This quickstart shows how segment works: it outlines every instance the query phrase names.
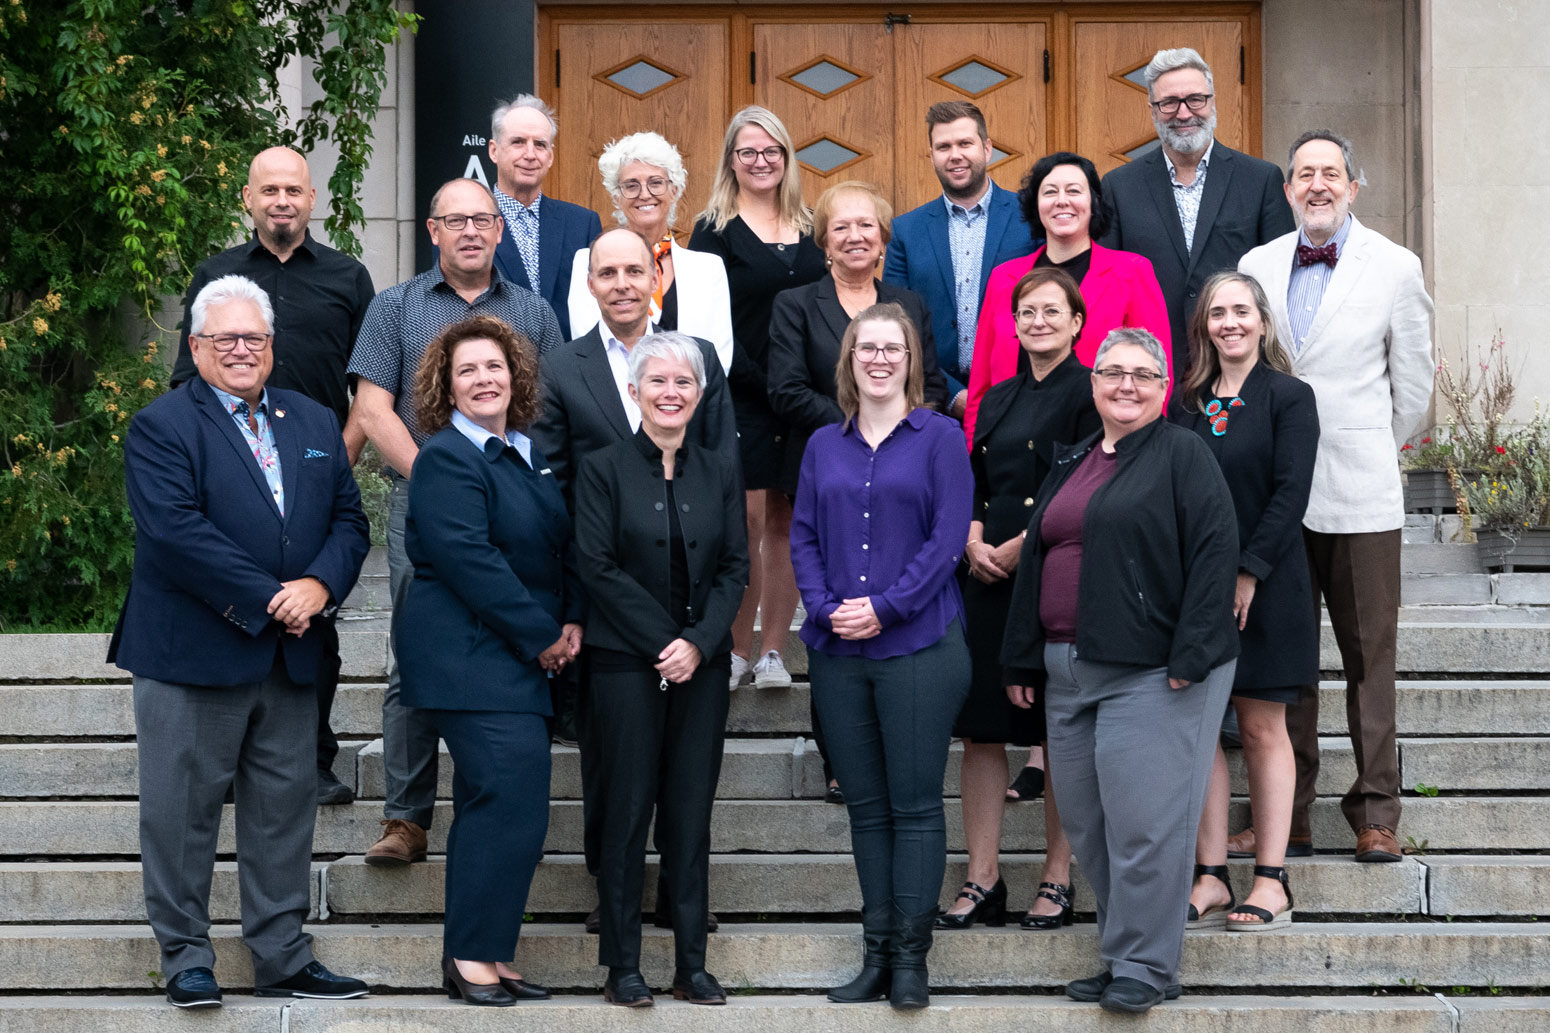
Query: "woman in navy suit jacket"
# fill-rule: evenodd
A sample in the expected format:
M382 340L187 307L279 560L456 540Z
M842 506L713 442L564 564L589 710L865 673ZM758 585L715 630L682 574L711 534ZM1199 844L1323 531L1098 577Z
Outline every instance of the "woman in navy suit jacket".
M537 415L538 365L534 347L497 318L479 315L450 326L431 344L420 364L414 395L422 427L435 431L413 465L405 546L415 571L404 605L394 614L403 702L425 711L446 743L455 765L454 814L447 845L443 982L449 996L477 1005L504 1006L549 995L545 989L525 982L506 964L513 959L530 883L541 855L548 822L550 675L568 665L580 650L582 601L565 503L541 455L521 431Z

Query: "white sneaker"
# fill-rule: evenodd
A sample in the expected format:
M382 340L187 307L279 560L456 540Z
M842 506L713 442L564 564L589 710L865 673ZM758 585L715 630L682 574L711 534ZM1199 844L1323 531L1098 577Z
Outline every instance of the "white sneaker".
M752 668L748 660L736 653L732 653L730 674L729 691L735 691L749 678Z
M753 668L753 684L756 689L789 688L793 682L782 661L781 654L776 650L770 650L763 655Z

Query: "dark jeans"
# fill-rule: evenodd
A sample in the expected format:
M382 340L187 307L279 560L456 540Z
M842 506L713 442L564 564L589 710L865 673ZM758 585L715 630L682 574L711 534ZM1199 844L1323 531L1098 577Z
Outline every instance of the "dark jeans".
M894 903L907 916L919 915L937 906L945 870L946 843L943 782L952 725L967 695L970 677L970 659L960 623L955 620L937 642L912 654L884 659L831 656L812 649L809 653L811 681L835 772L844 793L851 826L852 847L866 912Z

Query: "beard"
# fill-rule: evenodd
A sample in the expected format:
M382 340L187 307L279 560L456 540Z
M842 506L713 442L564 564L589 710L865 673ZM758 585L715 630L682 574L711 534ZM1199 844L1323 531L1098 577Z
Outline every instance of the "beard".
M986 181L988 177L987 163L971 163L971 176L962 190L956 190L950 185L950 181L942 173L938 173L939 182L948 197L955 200L962 199L977 198L984 190Z
M280 225L273 225L271 232L277 244L287 248L300 241L304 228L294 221L288 224Z
M1213 110L1211 114L1205 118L1193 117L1181 128L1199 126L1202 131L1186 136L1163 121L1153 119L1159 140L1165 148L1181 154L1193 154L1202 153L1211 143L1217 123L1217 113Z

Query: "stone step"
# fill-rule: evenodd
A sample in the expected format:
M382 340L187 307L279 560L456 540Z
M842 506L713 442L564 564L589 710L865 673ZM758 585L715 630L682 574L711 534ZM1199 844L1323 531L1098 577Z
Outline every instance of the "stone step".
M61 798L136 797L138 792L137 744L132 742L98 743L35 743L0 744L0 798L51 797ZM357 755L369 742L365 740L344 740L339 743L339 751L332 768L335 776L352 787L357 781Z
M1550 851L1550 797L1504 796L1407 797L1399 836L1431 851ZM18 859L83 856L134 856L138 854L138 805L132 801L0 801L0 858ZM719 853L850 852L849 825L845 808L814 800L734 800L718 802L712 814L712 850ZM317 855L358 854L378 838L382 809L376 801L317 808L314 850ZM1044 850L1042 806L1008 807L1001 846L1009 854ZM1314 802L1311 818L1316 849L1334 853L1353 849L1354 837L1339 810L1338 798L1320 798ZM578 853L581 849L581 802L562 800L551 802L546 853ZM945 802L948 850L964 850L960 804L956 799ZM437 803L429 842L432 852L444 851L446 830L452 816L449 802ZM218 851L227 856L234 850L233 806L227 805L222 816ZM1247 825L1247 802L1239 798L1230 810L1231 828Z
M1494 587L1491 575L1478 571L1474 573L1407 572L1401 578L1401 603L1405 606L1467 605L1488 605L1494 601Z
M1270 987L1330 990L1401 990L1401 979L1437 987L1543 987L1550 979L1545 932L1530 923L1295 923L1270 935L1199 930L1185 935L1182 975L1184 983L1221 989ZM158 969L158 949L147 925L33 925L0 927L0 991L147 990L147 973ZM1054 989L1099 970L1096 927L1085 924L1054 932L978 928L937 937L930 955L930 982L939 989ZM853 924L727 923L709 940L708 965L728 988L811 990L833 986L855 975L860 953L859 927ZM437 924L311 925L317 959L335 971L351 974L379 988L430 989L439 986L442 942ZM598 991L606 972L596 964L597 938L585 935L579 923L526 925L517 954L524 977L553 988ZM251 968L236 925L212 926L217 980L236 991L253 986ZM643 932L641 969L649 982L660 987L672 977L672 933L649 927Z
M1421 859L1427 874L1428 907L1431 914L1465 916L1494 916L1531 915L1550 906L1550 857L1529 855L1472 855L1429 855Z
M0 862L0 900L5 902L0 922L146 922L141 867L139 861L50 861L46 862ZM237 867L234 861L218 861L215 866L208 909L212 920L235 922L240 918ZM327 863L314 861L308 920L318 919L322 879L320 875Z
M759 1031L763 1033L854 1033L999 1033L1011 1029L1060 1030L1064 1033L1112 1033L1124 1020L1089 1004L1080 1004L1059 996L934 994L928 1010L897 1013L883 1004L862 1008L828 1003L821 995L747 995L734 992L725 1007L711 1011L671 999L662 991L648 1021L659 1033L703 1033L708 1029ZM1541 1033L1550 1023L1550 997L1441 998L1423 994L1379 998L1357 994L1329 996L1210 995L1188 991L1184 997L1153 1009L1143 1020L1148 1033L1432 1033ZM618 1033L634 1022L594 993L520 1005L516 1011L468 1008L441 995L377 995L350 1001L280 1001L227 994L222 1010L200 1014L196 1024L212 1033L357 1033L366 1030L394 1030L417 1033L499 1033L532 1027L569 1033ZM161 995L120 997L32 996L0 998L0 1027L12 1033L69 1033L107 1029L119 1033L160 1033L176 1023Z

